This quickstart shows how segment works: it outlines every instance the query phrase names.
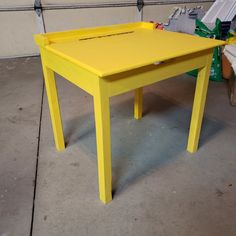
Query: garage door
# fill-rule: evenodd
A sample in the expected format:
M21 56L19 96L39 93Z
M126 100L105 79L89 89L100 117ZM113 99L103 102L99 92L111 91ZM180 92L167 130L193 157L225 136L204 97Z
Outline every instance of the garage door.
M204 1L182 0L176 1L170 0L164 1L156 0L157 1L144 0L146 1L138 0L69 0L0 0L0 26L1 30L0 39L0 58L36 55L38 54L38 50L33 41L33 34L46 31L46 32L63 30L84 27L112 24L130 22L143 20L155 20L164 21L172 11L174 6L183 4L194 5L204 5L208 8L212 3L213 1ZM139 5L140 9L144 5L143 10L139 11L137 7Z

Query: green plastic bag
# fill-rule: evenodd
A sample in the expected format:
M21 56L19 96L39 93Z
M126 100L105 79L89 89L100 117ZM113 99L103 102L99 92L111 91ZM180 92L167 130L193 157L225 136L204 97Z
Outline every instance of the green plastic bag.
M203 23L198 19L196 19L196 25L195 34L201 37L217 39L221 39L221 34L222 36L221 29L221 21L218 19L216 20L215 27L213 30L211 30ZM210 80L217 81L223 81L222 76L221 60L222 58L222 48L220 47L216 47L214 50L213 56L212 67L211 66ZM194 70L188 73L188 74L192 75L196 77L197 77L198 73L198 70Z

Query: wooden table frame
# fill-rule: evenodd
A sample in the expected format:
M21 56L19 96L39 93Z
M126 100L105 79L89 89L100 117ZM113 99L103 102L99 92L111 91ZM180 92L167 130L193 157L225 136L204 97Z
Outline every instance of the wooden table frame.
M142 88L146 86L171 77L176 76L195 69L199 69L194 100L190 129L187 148L187 151L193 153L197 150L199 139L208 85L210 69L212 60L213 49L209 49L195 53L165 61L158 65L151 65L121 73L103 77L100 77L80 67L74 63L63 58L47 49L48 42L46 38L42 36L38 36L37 42L40 47L41 58L50 112L56 147L59 152L65 149L65 145L59 105L55 80L54 77L54 71L69 81L92 95L94 99L94 105L96 129L97 152L98 164L98 173L100 200L105 204L112 200L112 178L111 155L110 124L110 106L109 101L110 97L133 90L135 91L134 106L134 115L135 119L141 119L142 115Z

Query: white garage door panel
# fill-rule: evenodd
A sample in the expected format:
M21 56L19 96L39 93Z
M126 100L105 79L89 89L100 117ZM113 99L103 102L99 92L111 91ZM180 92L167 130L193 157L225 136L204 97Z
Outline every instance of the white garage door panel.
M174 7L183 7L185 6L191 8L198 6L203 6L205 10L208 10L213 3L193 3L189 4L182 4L164 5L146 6L144 7L143 14L143 20L146 21L157 21L165 23L168 21L168 18L173 12Z
M28 55L32 55L37 53L37 49L33 41L33 36L37 31L37 26L35 18L35 14L32 10L32 12L0 12L0 27L1 31L0 38L0 58L9 57Z
M23 6L33 6L34 2L34 0L0 0L0 7L8 7Z
M52 31L59 31L63 30L74 29L82 27L89 27L103 25L117 24L119 23L134 22L137 17L137 7L120 7L118 8L100 8L84 9L54 10L44 11L44 18L47 32Z
M117 7L98 8L88 8L56 10L44 10L43 13L45 21L46 31L58 31L86 27L90 27L102 25L106 25L138 21L141 19L136 6L131 6ZM36 23L36 16L35 12L28 9L30 11L22 11L0 12L0 27L1 31L0 38L0 58L9 57L30 55L34 55L38 53L38 50L33 39L33 34L39 33L38 21ZM101 5L105 3L111 4L122 3L128 3L135 4L137 0L41 0L43 6L51 7L59 5L69 6L75 4L87 5L91 4L95 6L100 4ZM148 21L152 20L157 21L166 22L168 17L173 11L176 4L167 5L169 2L165 5L145 6L143 10L144 15L143 20ZM34 7L34 0L0 0L0 8L14 8L28 6ZM204 5L207 10L212 3L198 3L185 5L189 6ZM146 3L155 2L150 0L145 0ZM186 4L178 4L178 6L183 6ZM165 1L159 0L163 3Z
M129 2L127 3L131 2L134 3L137 1L135 0L41 0L42 4L68 4L66 5L71 4L76 4L81 3L85 4L96 3L112 3Z

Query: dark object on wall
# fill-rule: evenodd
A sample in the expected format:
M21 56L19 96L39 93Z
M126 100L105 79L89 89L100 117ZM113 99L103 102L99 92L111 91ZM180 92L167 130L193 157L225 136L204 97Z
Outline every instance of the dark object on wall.
M137 0L137 7L140 12L142 10L144 6L144 1L142 0Z

